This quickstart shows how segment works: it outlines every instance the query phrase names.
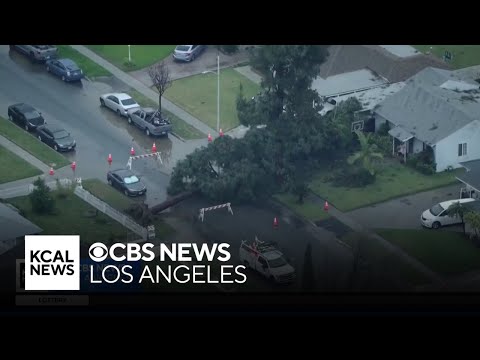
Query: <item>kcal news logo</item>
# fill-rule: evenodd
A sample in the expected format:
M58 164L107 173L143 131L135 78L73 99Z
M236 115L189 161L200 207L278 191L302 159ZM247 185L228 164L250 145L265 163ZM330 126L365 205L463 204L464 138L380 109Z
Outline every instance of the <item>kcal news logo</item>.
M25 290L80 290L80 239L78 235L72 235L44 236L35 235L31 236L25 236Z

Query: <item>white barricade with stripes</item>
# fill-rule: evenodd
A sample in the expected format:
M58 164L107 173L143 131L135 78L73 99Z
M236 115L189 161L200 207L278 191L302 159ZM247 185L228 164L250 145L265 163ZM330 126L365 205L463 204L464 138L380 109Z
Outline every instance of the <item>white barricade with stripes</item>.
M131 170L132 165L132 161L135 160L144 158L155 157L159 160L162 165L163 165L163 162L161 158L161 152L155 152L155 153L139 155L135 156L130 156L126 166Z
M199 212L199 219L203 220L202 221L203 223L205 212L208 211L215 210L223 208L227 208L229 212L233 215L233 212L231 207L231 203L224 203L226 204L222 204L210 207L205 208L201 208Z

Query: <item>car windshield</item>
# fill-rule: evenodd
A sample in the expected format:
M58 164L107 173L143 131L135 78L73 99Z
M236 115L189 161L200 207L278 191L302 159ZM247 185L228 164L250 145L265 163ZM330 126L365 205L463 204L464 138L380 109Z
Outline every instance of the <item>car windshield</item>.
M287 262L283 256L275 259L272 259L268 260L268 261L270 268L275 268L280 267L288 264L287 263Z
M186 45L181 45L177 46L176 50L181 51L188 51L190 50L190 46Z
M54 138L56 139L60 139L65 138L69 136L69 133L64 130L61 130L54 133Z
M40 125L44 124L44 120L39 113L35 112L31 112L25 114L26 119L32 124L35 125Z
M139 182L139 179L134 175L127 177L124 178L124 183L127 184L133 184Z
M137 103L131 98L129 99L121 100L121 103L125 106L131 105L135 105Z
M436 204L438 205L435 205L431 208L430 209L431 214L435 216L437 216L442 212L445 210L440 204Z

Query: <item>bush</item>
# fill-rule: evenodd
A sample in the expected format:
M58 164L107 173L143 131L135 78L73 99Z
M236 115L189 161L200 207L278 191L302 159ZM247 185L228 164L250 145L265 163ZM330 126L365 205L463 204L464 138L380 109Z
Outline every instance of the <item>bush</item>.
M427 149L419 153L411 155L407 160L406 165L418 171L423 174L428 175L432 175L436 173L436 164L432 161L434 161L433 156L433 152L429 147Z
M218 45L217 47L218 49L226 54L232 54L238 51L239 50L239 46L237 45Z
M56 194L57 198L61 199L65 199L70 195L72 194L74 190L73 185L62 185L59 179L57 179L56 182Z
M387 157L391 157L392 155L392 141L390 137L389 136L381 135L378 133L372 133L369 138L370 143L375 144L383 155Z
M376 177L367 170L362 167L353 166L340 169L334 176L334 180L332 182L332 186L343 187L362 187L374 183Z
M32 209L35 213L42 214L53 214L55 209L55 201L51 194L50 188L46 185L45 180L41 178L37 178L33 184L35 187L29 197L31 203Z

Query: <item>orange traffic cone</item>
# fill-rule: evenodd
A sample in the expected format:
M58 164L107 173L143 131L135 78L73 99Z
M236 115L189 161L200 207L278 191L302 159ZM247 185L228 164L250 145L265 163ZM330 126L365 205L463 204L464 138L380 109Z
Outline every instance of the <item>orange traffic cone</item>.
M274 227L278 227L278 222L277 217L274 217L273 224Z
M222 129L220 129L219 131L219 135L221 138L224 134Z
M132 146L130 152L131 156L134 156L135 155L135 151L133 147Z
M54 174L54 170L52 166L49 171L49 175L53 176Z
M212 138L211 134L208 134L208 142L212 142Z
M325 201L324 207L324 211L328 211L329 210L329 206L328 201Z

